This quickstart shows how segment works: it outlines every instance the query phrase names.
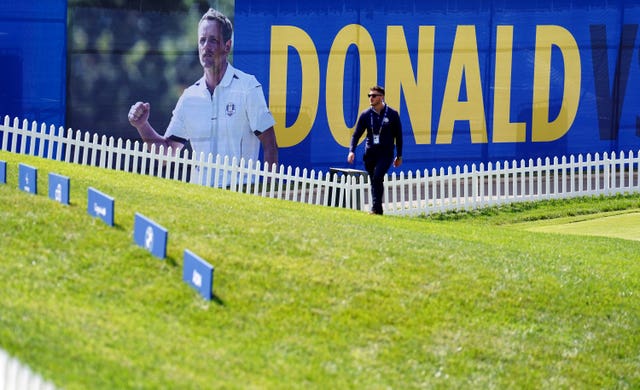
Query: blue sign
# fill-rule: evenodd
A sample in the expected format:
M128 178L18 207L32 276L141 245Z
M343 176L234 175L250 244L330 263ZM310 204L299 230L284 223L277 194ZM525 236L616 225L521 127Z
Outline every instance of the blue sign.
M156 257L163 259L166 257L166 251L168 235L168 230L137 212L134 219L134 240L137 245L147 250Z
M185 249L184 253L183 268L183 281L190 285L200 293L205 299L210 300L213 298L213 289L214 267L190 251Z
M57 174L53 173L49 173L49 197L50 199L65 205L69 205L70 191L70 178Z
M4 161L0 161L0 184L6 184L6 162Z
M91 187L88 190L88 204L87 209L90 216L101 218L108 226L114 226L114 199Z
M33 194L37 194L37 169L26 164L20 163L19 166L19 189L25 192Z

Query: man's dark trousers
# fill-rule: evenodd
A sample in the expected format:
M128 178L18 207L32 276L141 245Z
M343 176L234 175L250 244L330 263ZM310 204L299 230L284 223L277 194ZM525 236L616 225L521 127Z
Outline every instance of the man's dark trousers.
M383 215L382 203L384 191L384 180L389 169L393 161L393 152L387 153L371 148L365 152L364 158L365 168L368 173L371 185L372 203L372 213Z

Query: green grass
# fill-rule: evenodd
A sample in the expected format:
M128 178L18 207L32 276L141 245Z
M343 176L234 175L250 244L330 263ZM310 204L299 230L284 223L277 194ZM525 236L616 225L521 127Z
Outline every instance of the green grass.
M552 225L544 224L540 226L533 226L528 229L530 231L585 235L596 236L615 237L632 240L640 240L640 213L636 212L631 213L627 212L621 214L617 213L598 215L597 218L571 218L567 221L562 220L557 222Z
M526 231L537 221L640 209L640 195L528 203L465 213L452 213L423 218L377 217L360 212L263 198L143 176L69 164L0 152L0 160L8 161L8 183L0 186L0 346L55 384L66 389L325 388L636 388L640 387L640 315L637 298L640 293L640 241ZM216 266L214 288L217 300L208 303L182 281L182 250L190 249ZM134 212L144 214L169 230L168 260L158 260L132 242ZM89 185L115 198L116 227L112 228L86 214L86 192ZM59 205L46 197L48 171L71 177L71 206ZM33 196L17 190L17 162L23 162L38 168L40 195Z

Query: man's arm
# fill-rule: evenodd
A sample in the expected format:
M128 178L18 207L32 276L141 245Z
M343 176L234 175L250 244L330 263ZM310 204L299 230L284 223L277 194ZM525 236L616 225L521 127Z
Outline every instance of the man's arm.
M259 134L258 137L261 142L263 148L264 158L264 163L271 169L273 164L278 164L278 151L277 142L274 129L275 128L271 127Z
M151 145L156 145L157 152L161 146L164 147L164 151L167 152L169 148L171 148L175 156L183 146L183 143L162 136L158 134L148 121L150 113L150 103L136 102L130 109L128 116L130 124L136 128L143 141L147 144L150 149Z
M359 115L354 132L351 139L349 151L347 158L347 162L350 164L353 164L355 157L355 151L360 139L366 128L366 125L364 121L364 115L363 113Z
M401 120L398 114L397 123L397 127L395 133L395 141L396 153L396 157L393 162L393 167L399 167L402 163L403 146L402 127Z

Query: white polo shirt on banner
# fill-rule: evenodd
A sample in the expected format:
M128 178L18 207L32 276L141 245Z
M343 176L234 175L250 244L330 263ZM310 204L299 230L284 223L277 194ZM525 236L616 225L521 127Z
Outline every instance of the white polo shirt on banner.
M228 64L224 75L212 96L206 86L204 76L193 85L187 88L180 97L173 112L173 116L165 133L165 137L174 136L189 140L198 159L203 152L206 161L212 153L214 161L217 154L231 158L259 161L260 141L254 132L262 132L274 125L275 121L266 104L262 87L254 76L243 72ZM205 184L206 176L199 181L197 172L191 172L191 181Z

